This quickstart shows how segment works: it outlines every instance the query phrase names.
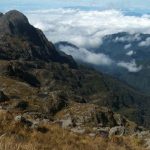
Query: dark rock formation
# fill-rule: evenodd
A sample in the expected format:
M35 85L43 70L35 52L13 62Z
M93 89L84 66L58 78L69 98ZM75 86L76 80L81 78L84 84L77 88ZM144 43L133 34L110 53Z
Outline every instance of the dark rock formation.
M7 96L1 91L0 92L0 102L5 102L5 101L9 100Z
M17 108L21 110L25 110L29 105L28 102L24 101L22 101L18 102L18 104L16 105L16 109Z
M13 60L17 59L24 60L43 60L48 62L53 61L62 63L67 64L72 68L76 68L77 66L75 62L72 58L73 57L63 54L63 55L56 51L56 50L53 44L47 40L45 36L41 30L35 28L31 25L29 23L27 18L21 13L15 10L8 12L0 17L0 59L6 59Z

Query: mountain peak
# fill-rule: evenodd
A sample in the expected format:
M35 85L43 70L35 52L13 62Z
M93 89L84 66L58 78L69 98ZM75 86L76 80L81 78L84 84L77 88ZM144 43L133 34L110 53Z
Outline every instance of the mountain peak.
M13 60L19 60L17 59L26 60L38 60L51 61L69 64L69 66L75 67L77 66L73 59L70 56L64 55L63 56L58 52L57 51L52 43L48 41L48 40L45 36L42 31L36 28L30 24L26 16L20 12L16 10L12 10L4 14L1 14L0 21L0 59Z
M20 22L29 23L27 17L22 13L16 10L10 10L12 11L8 11L4 16L10 21L16 21L16 23Z
M6 13L7 14L2 14L1 12L0 17L1 15L0 20L0 31L1 35L8 34L19 35L25 33L26 29L28 28L29 24L27 17L20 12L16 10L12 10Z

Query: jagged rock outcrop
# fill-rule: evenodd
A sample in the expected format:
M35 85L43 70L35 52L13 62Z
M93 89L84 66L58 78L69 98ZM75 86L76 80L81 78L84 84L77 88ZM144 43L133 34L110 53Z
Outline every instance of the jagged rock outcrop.
M116 115L118 115L107 108L105 107L99 107L95 105L91 104L83 104L75 103L57 113L55 117L59 120L60 120L61 124L62 127L65 128L71 129L71 131L78 132L85 130L88 126L91 130L90 131L96 135L106 136L107 134L107 138L109 136L110 138L115 135L121 136L126 135L130 135L140 130L137 124L128 120L128 119L123 116L119 116L124 119L118 124L118 118L116 118Z
M50 62L51 61L52 61L69 64L68 65L73 68L76 68L77 66L75 62L72 58L73 57L63 54L64 55L60 54L56 50L53 44L47 40L45 36L42 32L41 30L35 28L31 25L30 24L27 18L21 13L15 10L12 10L3 15L1 15L0 20L0 59L15 60L17 59L22 60L42 60Z
M125 133L125 127L123 126L116 126L112 128L111 128L109 132L109 136L110 138L116 135L121 136L123 136Z

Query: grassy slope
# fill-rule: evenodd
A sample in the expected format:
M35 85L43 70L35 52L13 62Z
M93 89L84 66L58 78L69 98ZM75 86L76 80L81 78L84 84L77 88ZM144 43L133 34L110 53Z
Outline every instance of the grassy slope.
M13 120L13 115L1 110L0 113L0 133L1 131L0 140L0 150L10 150L8 149L15 150L40 150L40 149L44 150L48 150L52 149L57 150L85 150L83 149L90 150L130 150L144 150L143 145L143 141L131 136L123 137L118 137L116 136L111 139L103 138L99 136L94 137L91 137L87 134L86 133L82 135L73 133L59 127L59 125L55 124L48 124L44 123L40 126L47 129L46 132L42 132L29 129L25 128L22 124L16 123Z
M0 69L4 71L7 65L10 64L17 69L18 68L21 70L19 76L17 73L13 73L14 76L6 76L8 73L6 68L5 74L1 73L0 80L1 84L1 88L11 97L16 96L20 97L19 99L25 100L37 106L37 108L33 107L33 109L39 110L39 108L45 112L51 108L53 102L56 103L52 99L52 93L58 93L61 91L63 92L63 96L67 99L73 101L93 103L102 106L106 106L124 115L130 119L140 124L144 125L148 127L149 121L150 123L149 117L150 111L147 106L150 106L149 97L146 96L139 93L135 90L128 86L111 77L86 68L74 69L69 68L67 65L61 65L57 63L31 62L26 62L26 61L11 63L8 61L0 61L1 66ZM31 75L34 76L40 84L40 87L34 87L26 83L30 80L30 78ZM47 93L47 101L41 102L44 99L37 95ZM29 79L26 81L23 79ZM30 76L27 75L31 74Z

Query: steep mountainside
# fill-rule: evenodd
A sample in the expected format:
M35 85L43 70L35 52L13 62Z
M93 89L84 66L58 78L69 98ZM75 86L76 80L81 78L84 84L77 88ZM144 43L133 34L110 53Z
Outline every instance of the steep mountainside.
M98 48L88 49L90 51L98 54L100 53L104 54L109 57L112 61L112 64L108 65L100 65L96 64L96 65L91 64L87 64L85 65L91 66L95 68L99 71L112 75L124 81L133 87L147 94L150 94L150 67L150 35L148 34L141 34L139 33L135 34L131 34L123 32L121 32L103 37L102 42L102 43ZM55 44L58 49L62 50L67 53L70 52L71 54L71 50L70 51L67 49L73 49L74 50L79 51L79 48L72 44L65 42L59 42ZM79 61L83 63L82 60L77 60Z
M135 34L123 33L119 33L117 34L109 35L105 37L104 36L103 43L99 48L94 50L96 53L100 52L104 53L109 56L114 60L117 62L125 62L126 64L134 66L133 64L135 64L134 68L138 68L137 71L133 72L119 66L115 67L115 69L102 69L108 73L112 74L136 88L148 94L150 94L150 68L149 70L150 62L150 41L149 43L150 35L148 34Z
M121 136L135 135L135 138L131 136L132 141L137 138L139 141L138 137L141 131L149 135L149 132L144 132L144 128L138 125L142 125L148 128L150 123L150 112L149 108L150 106L149 97L141 94L132 88L109 76L81 66L79 68L71 56L57 50L56 50L52 43L48 41L42 32L30 25L26 17L18 11L12 11L1 15L0 20L0 104L0 129L1 137L3 141L2 145L6 148L5 143L13 143L6 141L14 140L14 143L21 143L21 146L28 142L30 148L34 145L36 149L52 149L60 146L67 150L66 146L70 145L70 149L75 146L79 149L88 149L88 145L93 150L101 148L98 143L96 147L92 144L88 144L94 136L96 139L95 143L103 142L108 148L112 146L107 145L111 141L117 141L116 148L123 147L126 149L135 149L135 144L131 143L127 143L126 138ZM137 147L143 146L147 147L150 145L146 145L147 135L142 144ZM18 149L14 144L10 149ZM137 122L136 123L129 121L127 117L133 121ZM78 141L78 145L72 140ZM113 138L116 134L118 137ZM120 147L120 139L122 144ZM82 136L77 135L82 133Z
M0 57L1 59L14 60L18 59L29 60L36 60L53 61L57 62L66 63L70 65L72 67L77 67L76 63L74 61L71 57L72 56L63 55L59 54L55 49L52 43L47 40L44 34L40 30L35 28L31 25L29 23L27 18L21 13L17 11L10 11L0 17L0 52L1 50Z
M15 11L11 11L1 16L0 30L2 33L1 40L0 38L1 48L0 53L2 57L0 63L1 76L9 79L10 78L24 82L30 85L38 88L38 93L48 100L49 98L49 93L56 91L56 93L62 90L65 95L69 96L69 101L75 101L83 103L88 102L100 105L101 106L106 106L126 116L143 125L148 126L149 122L149 111L148 107L150 104L149 99L150 98L140 94L133 89L128 86L123 84L115 79L108 76L104 74L95 72L96 71L80 67L78 70L74 61L71 57L64 54L55 50L54 46L46 39L42 32L30 25L27 19L24 15L19 12ZM48 101L49 105L45 106L47 111L51 111L51 102ZM58 101L59 105L58 110L55 110L56 112L64 106L65 104ZM31 99L39 99L38 95L34 95L30 94ZM11 98L16 96L9 93ZM5 89L2 83L1 88ZM6 93L8 93L7 88L6 89Z

